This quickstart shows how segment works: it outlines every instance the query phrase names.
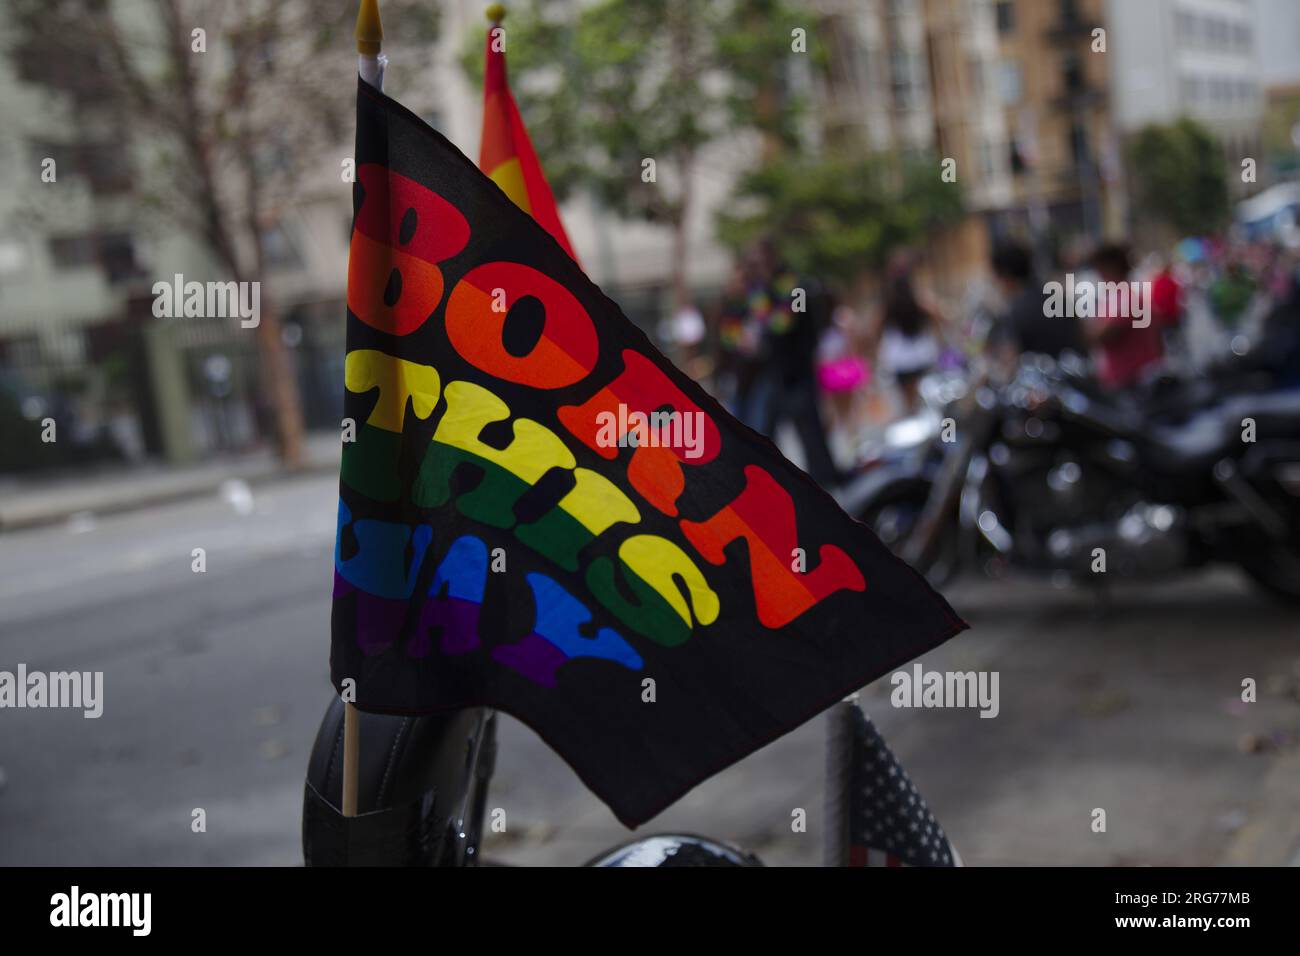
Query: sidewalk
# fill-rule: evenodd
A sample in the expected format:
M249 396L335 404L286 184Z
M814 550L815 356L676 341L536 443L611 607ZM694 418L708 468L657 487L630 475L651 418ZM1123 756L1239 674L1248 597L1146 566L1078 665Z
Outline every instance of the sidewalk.
M1260 865L1300 867L1300 812L1296 809L1300 803L1300 751L1292 749L1278 755L1255 796L1255 804L1247 820L1228 847L1218 864L1230 866Z
M242 456L212 460L190 466L170 467L156 464L74 476L40 479L17 478L0 482L0 533L64 521L78 514L102 515L147 507L156 504L213 493L226 481L237 480L253 484L288 476L271 451L264 451ZM307 435L303 473L338 470L341 447L337 433Z

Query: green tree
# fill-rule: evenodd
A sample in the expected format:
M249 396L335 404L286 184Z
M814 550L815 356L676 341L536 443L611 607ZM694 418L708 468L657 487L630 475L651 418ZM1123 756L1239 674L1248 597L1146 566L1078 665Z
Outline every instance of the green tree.
M1300 89L1284 92L1280 91L1270 96L1270 104L1263 119L1262 138L1265 161L1272 167L1271 172L1279 178L1288 178L1300 171L1300 141L1295 138L1300 127Z
M957 185L942 182L938 160L905 159L883 154L872 155L846 151L822 156L797 156L768 163L741 178L735 194L734 211L719 216L719 235L725 243L739 249L763 235L773 240L784 259L799 271L846 284L867 268L881 266L893 248L920 243L936 228L961 218L963 207Z
M1208 130L1193 120L1185 118L1168 125L1148 125L1136 133L1129 148L1134 194L1134 207L1138 218L1156 220L1172 227L1182 235L1200 235L1215 230L1226 222L1229 213L1228 172L1217 142Z
M511 11L505 23L507 56L514 91L551 184L561 199L581 187L619 214L664 225L673 235L672 288L677 306L689 300L687 225L697 199L695 186L704 149L725 136L747 130L760 136L760 155L771 157L793 142L800 105L787 81L797 29L804 29L811 54L814 30L809 15L796 13L782 0L639 0L635 3L609 0L583 5L553 0L539 0ZM462 62L472 77L481 77L483 34L477 30Z

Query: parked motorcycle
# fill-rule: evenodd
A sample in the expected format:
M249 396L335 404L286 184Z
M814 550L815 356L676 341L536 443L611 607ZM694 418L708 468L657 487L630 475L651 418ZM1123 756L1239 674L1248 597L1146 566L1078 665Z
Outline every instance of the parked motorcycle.
M1218 396L1211 401L1198 386L1183 404L1166 400L1157 415L1148 414L1139 402L1118 400L1099 391L1080 363L1027 355L1010 378L998 384L986 374L933 376L923 384L924 413L893 425L867 459L862 477L840 495L841 503L936 584L946 582L961 570L976 568L995 574L1015 570L1047 574L1058 580L1097 583L1101 572L1127 580L1148 578L1220 562L1235 563L1264 588L1285 600L1300 601L1300 390L1259 391L1256 379L1236 391L1220 382Z

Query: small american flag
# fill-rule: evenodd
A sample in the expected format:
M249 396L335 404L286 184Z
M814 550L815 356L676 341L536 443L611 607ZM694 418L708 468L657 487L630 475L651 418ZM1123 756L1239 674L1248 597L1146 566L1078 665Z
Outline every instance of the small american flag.
M859 707L852 706L851 761L849 771L848 836L849 840L848 865L855 867L878 866L932 866L947 867L960 865L960 860L934 815L874 725Z

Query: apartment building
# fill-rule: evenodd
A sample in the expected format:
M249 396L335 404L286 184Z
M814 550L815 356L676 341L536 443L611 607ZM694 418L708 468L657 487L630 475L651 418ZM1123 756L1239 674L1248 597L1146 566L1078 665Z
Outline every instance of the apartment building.
M1012 200L994 220L995 231L1028 229L1039 241L1049 241L1058 248L1080 238L1095 238L1120 228L1123 209L1118 140L1111 113L1113 99L1106 53L1098 48L1099 30L1105 30L1102 0L993 0L993 13L998 39L997 83L1009 136L1013 181Z
M955 158L969 209L982 213L1005 208L1016 199L1011 158L1011 131L1007 125L999 81L999 43L993 4L968 0L925 0L923 7L927 33L927 50L937 155Z
M1219 141L1230 166L1236 169L1243 157L1260 157L1260 137L1266 102L1261 36L1267 11L1284 16L1287 12L1273 3L1262 9L1254 0L1109 0L1105 7L1109 25L1113 84L1122 94L1115 99L1115 118L1120 129L1127 133L1149 123L1166 122L1181 116L1191 117L1209 128ZM1236 182L1236 192L1250 191L1248 185ZM1300 58L1292 47L1292 60Z
M927 52L924 12L921 0L818 0L812 5L819 15L819 32L827 50L827 69L816 85L812 109L820 135L828 141L874 151L926 151L934 146L934 120Z
M154 282L230 280L206 246L167 212L144 203L137 180L157 157L157 144L131 136L120 106L93 86L62 77L58 86L26 60L24 48L6 33L0 63L0 205L0 416L59 414L60 441L78 461L104 456L158 456L177 461L245 448L268 434L266 412L257 405L259 369L253 337L227 318L212 316L159 320L152 312ZM284 340L293 353L308 427L336 427L341 411L341 327L351 213L348 189L340 180L338 159L330 153L263 232L264 283L284 326ZM350 147L341 139L337 156L350 155ZM138 15L143 8L129 7L122 16ZM205 55L222 56L216 45Z

